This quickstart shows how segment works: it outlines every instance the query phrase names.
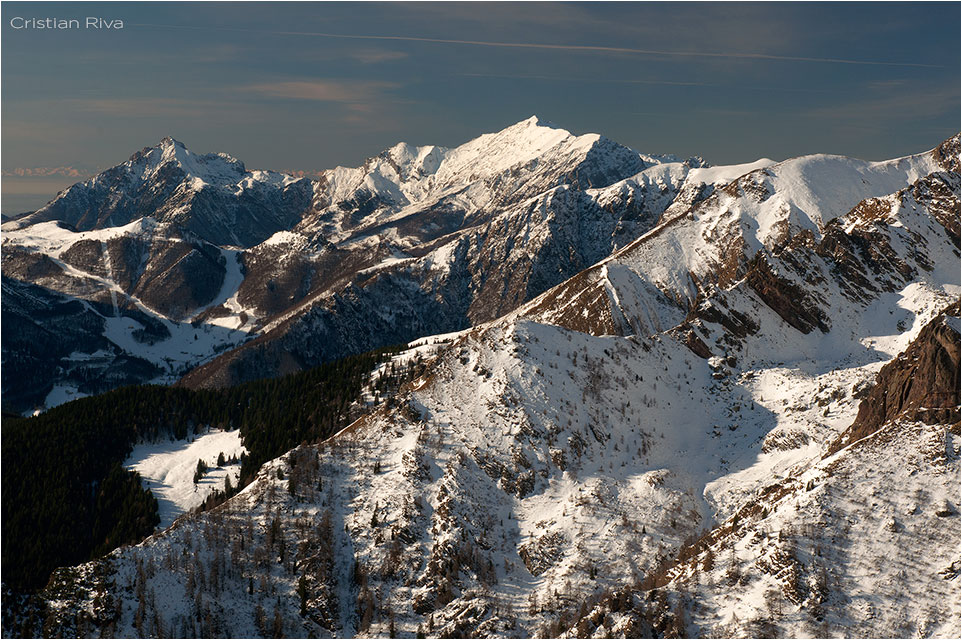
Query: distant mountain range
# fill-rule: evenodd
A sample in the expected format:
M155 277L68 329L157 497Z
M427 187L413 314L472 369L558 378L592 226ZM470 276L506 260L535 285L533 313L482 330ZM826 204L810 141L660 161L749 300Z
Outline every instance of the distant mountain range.
M44 208L4 225L4 317L20 339L4 341L4 398L19 413L124 384L153 380L171 382L190 372L183 384L214 387L293 371L382 345L464 328L500 316L618 249L654 226L673 204L677 209L706 196L716 185L752 167L702 170L703 160L645 156L597 135L576 136L532 118L454 149L397 145L355 169L331 169L315 182L266 171L247 171L242 163L222 153L197 156L170 138L90 180L68 188ZM79 313L86 319L64 332L51 326Z
M196 156L170 138L95 178L66 190L42 210L3 225L4 405L22 412L129 382L156 380L201 389L290 373L387 344L412 343L395 361L429 355L418 375L325 442L307 442L263 466L254 481L227 502L100 560L60 571L32 603L51 634L220 636L647 637L959 636L960 434L960 136L926 152L879 163L823 154L726 167L636 152L597 135L577 136L533 118L451 149L397 145L355 169L332 169L314 181L255 171L224 155Z

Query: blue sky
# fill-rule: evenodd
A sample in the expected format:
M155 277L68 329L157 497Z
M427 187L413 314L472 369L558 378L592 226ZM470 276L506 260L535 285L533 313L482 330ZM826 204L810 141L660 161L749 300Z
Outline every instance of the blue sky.
M338 165L354 165L399 141L452 146L536 114L576 133L598 132L644 152L702 156L715 165L823 151L880 160L930 148L960 129L960 3L944 3L154 3L2 3L2 157L4 214L36 207L78 176L122 162L133 152L170 134L198 152L227 151L253 168L314 171ZM13 17L85 18L90 15L125 21L123 30L18 30L11 27Z

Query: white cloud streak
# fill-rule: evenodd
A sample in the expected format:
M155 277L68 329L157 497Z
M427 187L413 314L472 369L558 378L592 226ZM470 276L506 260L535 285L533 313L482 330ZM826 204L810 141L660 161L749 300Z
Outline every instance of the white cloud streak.
M674 51L610 46L509 42L388 35L338 34L340 33L261 30L220 27L209 27L139 23L130 26L156 28L169 28L195 30L213 30L264 33L273 35L355 40L408 42L503 48L514 48L594 53L625 54L651 56L722 59L800 62L834 64L924 68L944 68L940 65L909 62L776 55L759 53L725 52Z

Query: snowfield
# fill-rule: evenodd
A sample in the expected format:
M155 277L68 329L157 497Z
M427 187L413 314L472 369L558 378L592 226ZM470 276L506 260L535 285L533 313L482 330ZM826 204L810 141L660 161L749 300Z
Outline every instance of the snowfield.
M159 502L160 528L165 529L179 517L197 507L215 490L223 490L227 480L236 487L240 472L240 456L247 452L242 444L239 430L229 431L211 430L187 440L137 444L123 465L127 468L140 473L145 487L151 490ZM194 478L200 459L210 468L196 484ZM234 463L218 466L217 462L221 453L226 460L234 459Z

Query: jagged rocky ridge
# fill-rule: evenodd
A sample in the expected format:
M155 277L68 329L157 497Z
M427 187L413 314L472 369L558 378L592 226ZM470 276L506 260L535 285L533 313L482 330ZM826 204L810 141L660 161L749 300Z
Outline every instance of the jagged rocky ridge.
M182 520L169 530L103 560L59 573L40 599L50 633L225 635L432 635L437 636L610 635L741 636L813 634L958 636L959 437L958 411L959 185L957 136L930 153L878 164L818 155L753 170L690 205L665 212L659 224L604 260L504 316L465 332L393 400L324 443L304 446L269 464L244 492L211 513ZM918 362L940 363L930 375L905 375ZM880 398L893 410L870 421Z
M219 245L250 246L265 240L277 231L288 229L300 219L300 215L309 205L312 195L311 181L269 171L247 171L243 163L226 154L193 154L180 142L168 137L155 147L148 147L136 153L126 162L65 190L43 208L10 224L10 229L24 228L42 222L60 222L79 232L125 226L143 218L150 218L162 225Z

